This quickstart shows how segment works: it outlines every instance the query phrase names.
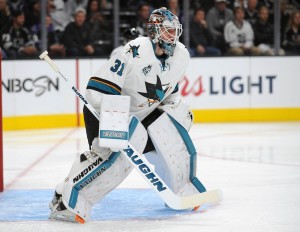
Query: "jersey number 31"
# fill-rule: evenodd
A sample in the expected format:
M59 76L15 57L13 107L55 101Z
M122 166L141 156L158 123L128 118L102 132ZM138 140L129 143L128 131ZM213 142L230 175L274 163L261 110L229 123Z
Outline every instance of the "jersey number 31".
M115 60L115 65L110 68L111 71L114 72L118 72L116 73L120 76L122 76L124 68L124 65L126 64L123 63L118 59Z

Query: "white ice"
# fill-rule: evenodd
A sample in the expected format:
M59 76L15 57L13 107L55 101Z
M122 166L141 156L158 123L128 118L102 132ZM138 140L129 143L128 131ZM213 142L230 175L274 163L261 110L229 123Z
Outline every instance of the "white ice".
M195 124L191 131L191 135L198 153L198 166L197 175L207 189L220 188L223 192L224 197L223 201L198 214L182 215L168 219L156 220L135 220L91 221L83 225L62 222L44 221L0 221L0 232L27 231L102 231L131 231L180 232L184 231L215 232L249 232L296 232L300 230L300 123L253 123L249 124L235 123L232 124ZM85 138L85 132L83 128L69 128L67 129L57 129L26 131L4 132L4 164L5 186L6 190L43 189L51 189L66 176L72 163L76 156L88 148ZM147 184L134 170L127 179L118 188L149 188ZM120 205L118 210L122 211L126 210Z

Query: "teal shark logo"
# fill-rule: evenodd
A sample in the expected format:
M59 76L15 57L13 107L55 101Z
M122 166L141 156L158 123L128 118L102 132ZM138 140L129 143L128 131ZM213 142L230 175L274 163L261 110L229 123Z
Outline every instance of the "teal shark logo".
M168 83L164 88L163 90L163 84L162 86L161 81L158 75L157 76L157 80L156 84L145 82L146 89L147 93L139 92L138 93L148 99L146 102L140 105L139 106L139 107L143 107L145 104L149 104L147 105L150 106L155 103L157 102L161 102L164 98L165 97L165 93L171 88Z
M140 46L141 45L136 46L132 46L129 44L130 47L126 53L131 53L134 59L135 57L140 58L138 51L138 50Z

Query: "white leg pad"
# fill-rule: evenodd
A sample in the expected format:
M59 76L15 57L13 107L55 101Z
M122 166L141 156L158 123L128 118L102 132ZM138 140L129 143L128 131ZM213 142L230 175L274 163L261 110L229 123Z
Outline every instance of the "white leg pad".
M178 101L180 102L174 102L169 104L161 105L158 108L165 112L173 118L182 126L188 131L189 131L192 125L193 121L193 114L188 105L182 100Z
M112 152L108 149L102 149L98 156L82 161L80 156L76 159L68 176L65 180L62 188L60 184L57 187L56 192L62 195L62 201L67 209L83 218L86 222L90 217L91 209L93 205L120 184L129 174L133 168L127 159L119 152ZM147 132L143 126L136 117L133 117L129 126L130 142L138 152L142 153L146 145L147 139ZM93 142L93 146L97 147L96 138Z
M167 113L164 113L148 127L148 131L157 153L152 152L145 154L150 163L155 164L155 169L156 171L170 188L179 196L185 196L205 191L204 187L200 182L195 175L196 173L196 150L192 151L186 141L194 148L187 131L182 126L181 128L184 132L184 136L181 135L178 129Z

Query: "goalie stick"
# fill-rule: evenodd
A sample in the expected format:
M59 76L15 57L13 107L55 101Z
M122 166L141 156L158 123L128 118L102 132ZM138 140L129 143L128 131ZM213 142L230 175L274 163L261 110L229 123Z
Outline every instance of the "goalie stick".
M128 141L128 148L120 150L121 154L125 156L126 158L143 177L148 183L159 195L166 204L171 208L177 210L181 210L186 209L193 208L206 203L214 203L218 202L222 200L222 192L219 190L212 190L188 196L179 196L174 193L170 189L160 177L153 169L147 160L140 154L136 150ZM44 51L39 57L40 59L44 60L51 66L54 71L60 75L71 88L84 104L99 121L100 115L89 103L77 89L60 71L58 67L50 58L47 51Z

